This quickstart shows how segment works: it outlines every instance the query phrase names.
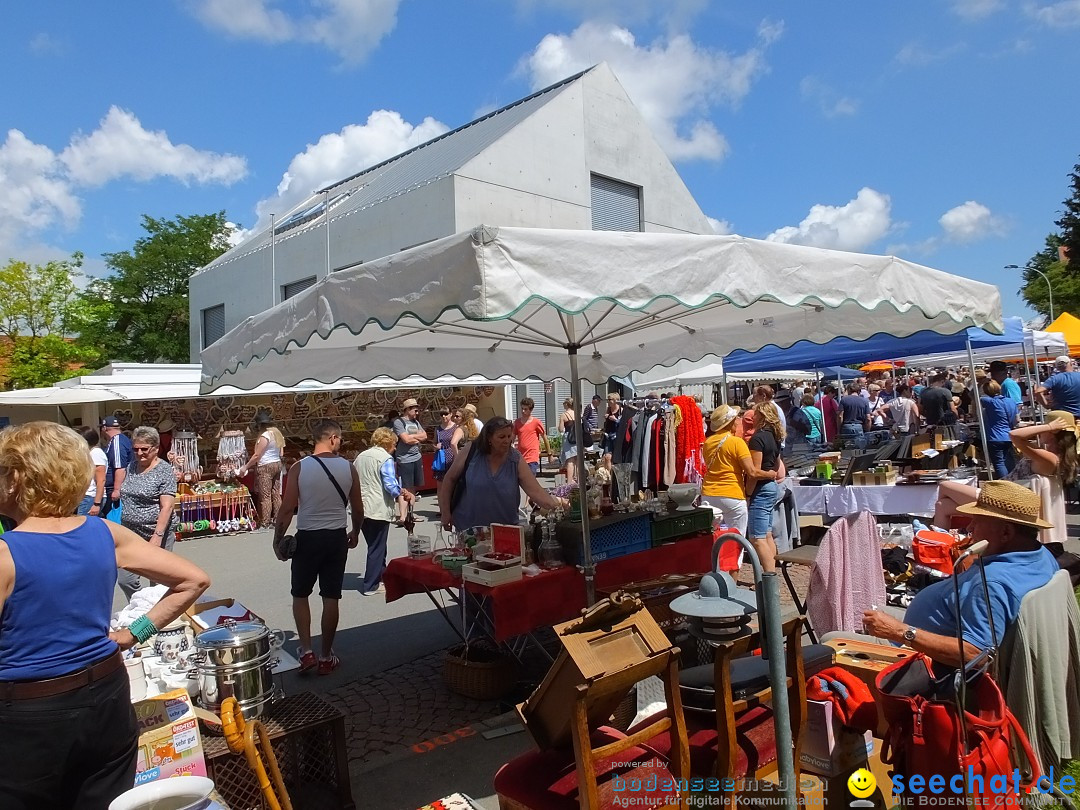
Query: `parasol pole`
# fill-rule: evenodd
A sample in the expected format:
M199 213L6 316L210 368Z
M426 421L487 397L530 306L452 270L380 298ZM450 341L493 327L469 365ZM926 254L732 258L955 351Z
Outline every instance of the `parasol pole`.
M588 506L587 477L585 471L584 456L585 452L583 422L583 398L578 362L578 353L580 346L576 342L573 315L564 320L569 341L567 345L571 376L571 389L578 406L576 411L574 429L577 448L578 482L582 532L583 565L586 588L586 605L590 607L596 602L595 585L595 570L591 550L591 532Z
M726 405L728 404L728 383L727 372L725 369L722 373L721 404Z
M993 480L994 472L988 450L988 443L983 412L981 402L981 393L975 385L975 397L976 411L981 437L981 443L984 454L984 458L990 480ZM975 373L973 352L970 338L970 334L966 334L966 345L971 375L972 383L975 384Z
M1027 351L1027 336L1022 334L1022 340L1021 344L1024 363L1024 367L1027 380L1027 388L1028 396L1031 402L1032 414L1034 416L1036 412L1034 393L1034 387L1032 379L1032 370ZM1034 348L1034 334L1032 331L1032 342Z

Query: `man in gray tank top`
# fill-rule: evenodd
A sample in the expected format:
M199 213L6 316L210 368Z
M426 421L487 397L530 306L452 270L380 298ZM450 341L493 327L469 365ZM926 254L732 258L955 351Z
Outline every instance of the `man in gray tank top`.
M341 425L334 420L320 420L311 427L315 444L313 453L290 467L275 528L275 550L296 514L296 546L291 563L291 592L293 599L293 613L300 645L298 653L301 674L308 674L317 669L320 675L331 674L341 663L332 650L339 619L339 604L348 550L357 546L363 511L359 480L353 465L338 454L342 439ZM311 639L311 613L309 597L317 580L322 598L321 634L321 655L316 658ZM352 528L348 529L347 514L351 510Z

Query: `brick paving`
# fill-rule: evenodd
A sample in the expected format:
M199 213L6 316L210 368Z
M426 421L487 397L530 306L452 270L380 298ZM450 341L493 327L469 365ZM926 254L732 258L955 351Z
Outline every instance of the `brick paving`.
M351 682L325 693L324 697L343 711L346 717L347 750L350 763L354 768L367 769L383 761L412 753L421 753L449 743L461 736L475 733L473 727L504 713L512 707L514 700L521 700L543 676L547 668L542 661L528 659L518 690L504 701L479 701L453 693L447 687L441 675L445 651L437 651L400 666ZM791 574L800 595L804 595L809 579L809 567L793 566ZM747 564L739 574L740 584L752 583L752 570ZM790 605L791 599L785 584L781 584L781 602Z
M431 746L445 744L457 733L475 723L501 713L507 707L498 701L478 701L452 693L446 686L442 677L442 664L445 651L439 651L375 675L362 678L326 693L324 697L345 713L348 756L351 764L369 765L383 758L415 751L428 750Z

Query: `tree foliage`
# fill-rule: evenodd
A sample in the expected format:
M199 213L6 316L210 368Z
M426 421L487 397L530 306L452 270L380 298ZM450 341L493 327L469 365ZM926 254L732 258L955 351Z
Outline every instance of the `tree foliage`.
M146 235L138 239L131 250L103 255L111 274L90 284L82 297L87 307L93 310L94 316L82 332L83 338L101 347L111 359L132 362L187 362L189 354L188 283L192 274L228 249L225 212L215 214L179 216L172 220L158 219L144 215L142 225Z
M98 352L76 338L85 321L86 313L75 282L81 276L82 254L74 253L70 260L52 261L41 266L11 259L0 271L0 328L6 356L3 385L7 388L26 388L47 386L59 380L78 374L81 366L98 362L101 358Z
M1065 311L1080 312L1080 162L1070 175L1071 194L1063 203L1063 214L1055 223L1061 232L1048 234L1043 250L1031 257L1022 272L1024 286L1018 291L1026 302L1039 313L1049 317L1049 284L1053 290L1054 315ZM1062 261L1058 252L1062 246L1068 251L1068 261ZM1040 277L1039 272L1045 274L1046 278Z

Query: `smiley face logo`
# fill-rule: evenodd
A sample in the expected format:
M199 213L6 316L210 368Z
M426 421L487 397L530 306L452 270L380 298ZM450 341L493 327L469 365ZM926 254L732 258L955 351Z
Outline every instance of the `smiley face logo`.
M849 791L853 796L860 799L864 799L873 794L876 788L876 779L868 769L860 768L852 773L849 778L847 783Z

